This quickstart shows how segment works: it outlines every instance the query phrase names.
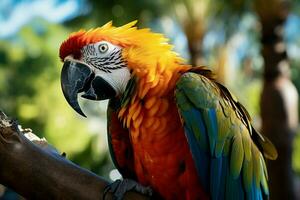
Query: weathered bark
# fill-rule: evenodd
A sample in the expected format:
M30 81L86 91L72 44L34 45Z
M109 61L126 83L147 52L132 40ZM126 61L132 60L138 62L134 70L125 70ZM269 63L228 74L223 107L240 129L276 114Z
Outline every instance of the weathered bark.
M270 189L270 199L275 200L288 199L293 200L295 197L293 182L292 159L292 147L294 135L298 124L298 95L296 90L289 77L289 65L286 51L283 39L283 27L289 12L289 2L285 0L273 0L271 1L255 0L255 8L260 18L262 30L262 53L264 60L264 82L261 100L262 131L274 144L278 151L278 159L274 161L268 166L268 170L270 179L269 185Z
M0 183L13 189L21 195L29 199L98 199L96 200L102 199L104 189L108 182L95 174L76 165L51 149L42 149L27 139L21 132L16 121L7 119L5 115L0 111ZM147 198L139 194L133 192L129 192L125 195L125 199L138 199L142 200ZM110 193L106 197L106 199L111 199L112 197Z

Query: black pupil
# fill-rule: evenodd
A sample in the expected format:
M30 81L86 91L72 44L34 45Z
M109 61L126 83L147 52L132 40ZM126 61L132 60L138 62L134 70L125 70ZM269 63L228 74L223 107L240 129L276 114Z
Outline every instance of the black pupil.
M101 47L101 51L105 51L106 50L106 46L105 45L101 45L100 49Z

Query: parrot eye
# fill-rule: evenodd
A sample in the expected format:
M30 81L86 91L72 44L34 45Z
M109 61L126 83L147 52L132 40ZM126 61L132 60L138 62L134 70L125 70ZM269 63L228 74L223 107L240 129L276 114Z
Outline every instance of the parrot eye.
M104 53L108 51L108 45L105 43L101 44L98 46L98 48L100 53Z

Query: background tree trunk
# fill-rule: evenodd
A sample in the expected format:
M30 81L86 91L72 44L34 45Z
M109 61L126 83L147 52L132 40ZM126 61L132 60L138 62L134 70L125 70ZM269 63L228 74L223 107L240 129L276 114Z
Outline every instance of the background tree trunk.
M194 66L198 66L205 65L202 49L202 44L204 36L207 30L207 27L211 0L192 1L194 0L176 0L170 4L173 5L177 17L186 36L187 40L188 48L190 56L190 64Z
M291 200L295 199L293 180L292 161L292 147L294 134L298 125L298 95L296 89L290 80L289 76L290 70L285 45L283 39L283 26L288 16L289 10L289 1L283 0L273 0L271 1L255 0L255 9L260 19L262 35L261 41L262 45L262 53L264 60L264 75L263 90L261 96L261 105L262 131L274 144L278 151L278 159L268 165L270 194L270 199L275 200L287 199Z

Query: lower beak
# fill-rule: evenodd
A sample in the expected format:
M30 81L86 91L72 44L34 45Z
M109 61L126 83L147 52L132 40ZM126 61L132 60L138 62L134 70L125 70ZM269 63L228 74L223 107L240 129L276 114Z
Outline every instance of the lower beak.
M113 87L106 81L100 76L96 76L92 70L89 66L85 64L80 62L66 60L64 63L61 74L61 85L63 93L66 99L69 104L76 112L85 117L87 116L83 112L80 107L77 99L80 92L84 92L82 97L92 100L101 100L110 98L115 97L116 93Z

